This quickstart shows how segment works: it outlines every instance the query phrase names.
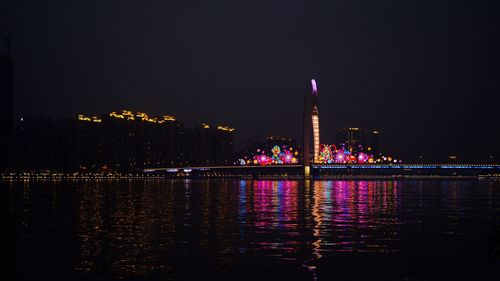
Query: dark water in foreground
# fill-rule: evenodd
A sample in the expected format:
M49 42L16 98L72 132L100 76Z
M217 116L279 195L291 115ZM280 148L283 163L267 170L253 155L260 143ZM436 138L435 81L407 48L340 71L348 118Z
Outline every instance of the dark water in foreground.
M11 239L6 241L11 252L8 267L18 280L189 280L217 279L228 280L441 280L449 279L500 280L500 252L495 256L493 249L500 246L500 181L320 181L210 180L153 180L149 181L95 182L31 182L1 183L10 219L6 224Z

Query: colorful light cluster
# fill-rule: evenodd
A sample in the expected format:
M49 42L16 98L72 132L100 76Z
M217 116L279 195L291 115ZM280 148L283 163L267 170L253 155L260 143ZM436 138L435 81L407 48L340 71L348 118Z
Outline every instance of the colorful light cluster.
M245 159L239 159L237 164L242 165L259 165L263 166L270 165L277 165L298 164L298 152L291 147L289 148L285 146L281 147L275 144L268 155L264 150L258 149L256 155L255 155L249 159L246 156Z
M351 151L344 148L337 149L336 145L321 144L320 148L319 163L331 164L334 163L358 163L362 164L367 163L374 163L373 155L368 154L363 152L356 153Z
M377 157L367 152L361 151L363 148L359 147L360 151L355 151L342 147L338 149L335 145L321 144L320 151L319 159L319 163L327 164L340 163L364 164L381 163L401 163L401 160L394 159L393 157L387 156L387 157L382 155Z

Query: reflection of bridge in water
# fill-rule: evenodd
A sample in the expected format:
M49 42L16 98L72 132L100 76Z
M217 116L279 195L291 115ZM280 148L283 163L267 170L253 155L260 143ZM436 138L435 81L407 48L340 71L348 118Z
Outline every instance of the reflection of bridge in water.
M302 161L298 161L280 165L272 165L266 164L262 165L226 166L179 167L165 168L153 168L145 169L144 173L167 173L173 176L188 176L201 177L224 176L298 176L307 178L314 177L346 175L359 176L466 176L493 175L500 176L500 165L496 164L409 164L393 163L383 164L374 162L370 164L366 163L360 164L346 163L322 164L320 160L320 132L318 98L318 86L314 78L307 85L304 98L303 125ZM302 164L290 164L298 162Z

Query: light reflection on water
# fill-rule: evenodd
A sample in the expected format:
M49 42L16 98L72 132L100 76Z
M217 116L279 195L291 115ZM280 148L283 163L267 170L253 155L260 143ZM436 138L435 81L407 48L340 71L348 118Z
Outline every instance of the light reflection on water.
M353 181L197 180L172 180L168 181L141 181L66 183L26 183L19 187L11 185L11 209L20 215L18 239L29 242L32 235L46 234L67 242L73 256L69 259L77 273L85 276L102 275L120 277L150 275L172 278L182 275L179 269L185 261L197 260L216 271L223 272L242 256L272 257L277 259L297 261L315 273L317 261L340 252L392 254L402 252L417 252L426 247L429 240L441 241L447 237L459 237L473 233L479 237L489 234L497 223L500 212L500 193L493 183L456 181L445 182Z

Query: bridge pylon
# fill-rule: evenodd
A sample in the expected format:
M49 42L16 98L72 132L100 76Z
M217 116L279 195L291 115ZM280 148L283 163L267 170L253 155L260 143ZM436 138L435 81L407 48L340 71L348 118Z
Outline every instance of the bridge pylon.
M310 177L311 164L319 162L320 138L319 120L318 97L318 88L315 79L311 79L306 88L304 100L303 125L303 155L304 177ZM310 152L310 142L312 137L313 143L313 153L312 158Z

